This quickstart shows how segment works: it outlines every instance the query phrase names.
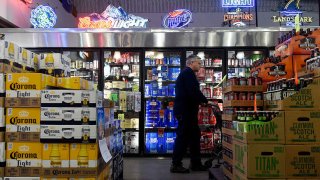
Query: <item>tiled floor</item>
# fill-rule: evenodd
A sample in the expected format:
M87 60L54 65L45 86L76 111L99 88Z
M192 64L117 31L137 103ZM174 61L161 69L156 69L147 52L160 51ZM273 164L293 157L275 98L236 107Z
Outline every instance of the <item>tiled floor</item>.
M188 174L174 174L170 173L171 158L131 158L127 157L125 158L124 159L124 180L208 180L209 176L209 172L192 172ZM184 162L183 160L184 167L189 167L189 158L185 158Z

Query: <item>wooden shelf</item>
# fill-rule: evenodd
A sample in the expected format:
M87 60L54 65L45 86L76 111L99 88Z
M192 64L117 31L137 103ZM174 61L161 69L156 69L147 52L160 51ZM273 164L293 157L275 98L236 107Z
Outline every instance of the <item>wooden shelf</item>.
M256 86L249 86L233 85L235 86L231 86L225 87L223 89L223 93L234 92L263 92L263 87L262 85Z

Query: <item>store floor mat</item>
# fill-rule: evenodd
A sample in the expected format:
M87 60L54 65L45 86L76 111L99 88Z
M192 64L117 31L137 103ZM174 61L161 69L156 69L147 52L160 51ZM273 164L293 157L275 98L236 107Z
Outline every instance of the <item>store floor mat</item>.
M170 173L171 159L172 158L132 158L126 157L128 158L124 158L124 179L127 180L208 180L208 171L198 172L194 172L192 171L188 174L182 174ZM189 167L189 164L190 158L185 158L183 161L184 167ZM202 161L204 163L206 159L203 158Z

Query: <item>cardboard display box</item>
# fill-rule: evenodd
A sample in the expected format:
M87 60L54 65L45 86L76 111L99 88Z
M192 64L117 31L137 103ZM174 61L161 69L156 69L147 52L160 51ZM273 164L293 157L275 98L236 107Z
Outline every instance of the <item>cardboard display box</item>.
M40 69L44 69L48 70L49 69L65 69L69 67L70 67L71 61L71 59L66 56L59 53L43 53L45 54L40 54L40 58L39 67Z
M298 92L287 98L283 100L275 101L266 101L266 107L270 110L274 110L295 111L311 111L320 110L320 94L318 93L320 85L320 78L317 78L313 80L312 84L310 84L305 88L302 89Z
M54 142L54 143L59 142L65 142L63 143L72 142L79 142L79 143L83 142L87 142L96 143L97 130L97 126L95 125L41 125L40 128L40 141L45 143Z
M98 145L96 144L76 144L74 143L70 145L70 167L75 168L93 168L97 167L98 151Z
M7 142L6 161L6 167L41 167L42 165L42 151L41 153L42 147L40 143L22 142L9 142L8 144ZM6 176L13 176L11 175L7 175L6 173Z
M244 143L253 144L257 143L257 144L261 143L266 144L284 144L285 142L285 131L284 133L285 125L285 115L283 112L279 112L279 113L275 118L268 122L257 121L247 122L236 122L236 129L233 138L234 141L238 141Z
M290 112L286 112L285 119L285 128L286 144L309 144L320 143L320 133L318 129L320 126L320 120L319 122L320 115L320 111L288 111Z
M21 73L22 71L22 67L18 64L12 61L11 61L4 59L0 59L0 73Z
M51 76L46 75L39 73L8 73L6 77L6 90L42 90L46 88L46 86L51 85L52 85L54 78Z
M102 92L97 91L77 90L43 90L41 93L41 106L44 107L83 107L87 106L92 107L102 107L102 103L103 99Z
M11 42L0 40L0 59L5 59L9 60L13 62L16 62L18 59L18 51L19 47L15 44Z
M6 140L10 142L15 141L27 141L25 140L34 141L39 141L40 123L40 108L7 108L6 111Z
M245 144L235 141L234 142L234 172L237 171L245 177L252 178L285 178L285 145L253 144Z
M234 171L233 176L233 178L231 179L236 180L288 180L283 178L282 179L276 178L278 179L270 178L248 178L244 176L240 173L238 171Z
M69 164L70 160L69 161L70 155L69 156L70 151L69 144L42 144L43 149L42 150L42 167L45 168L69 168Z
M57 107L42 107L41 110L41 124L69 124L74 125L89 124L93 125L96 124L97 116L97 112L96 108L74 107L63 107L65 108Z
M42 170L42 168L40 167L5 167L5 176L7 177L18 178L20 177L24 180L23 178L28 177L32 178L33 177L35 178L41 176Z
M63 77L61 78L57 78L57 87L63 88L66 89L83 90L93 90L93 88L89 82L89 81L86 80L79 77Z
M11 108L20 107L25 107L30 108L39 107L41 106L40 99L39 97L22 98L14 97L6 97L5 100L5 107Z
M315 179L319 179L320 175L320 145L287 145L286 148L286 172L287 178L298 178Z
M263 92L263 87L262 85L252 86L247 86L233 85L235 86L231 86L225 87L223 89L223 93L234 92Z
M30 65L30 61L31 61L30 59L32 58L31 51L28 50L21 47L19 47L18 58L18 63L25 67L28 67L26 66Z

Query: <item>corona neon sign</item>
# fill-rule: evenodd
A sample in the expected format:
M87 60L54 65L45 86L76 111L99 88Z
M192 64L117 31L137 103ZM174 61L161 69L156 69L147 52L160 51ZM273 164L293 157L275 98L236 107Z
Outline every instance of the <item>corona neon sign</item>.
M46 6L40 5L39 6L31 11L31 16L30 21L34 28L52 28L56 24L57 16L54 11L50 6Z
M222 7L254 7L254 1L256 0L222 0Z
M130 14L128 14L120 7L117 8L111 5L110 4L102 14L93 13L88 16L80 18L79 19L78 27L81 28L146 28L148 20L141 17Z
M192 18L192 14L189 10L185 9L179 9L174 11L173 11L169 13L169 14L164 17L163 22L163 26L167 28L181 28L186 26L191 22Z

